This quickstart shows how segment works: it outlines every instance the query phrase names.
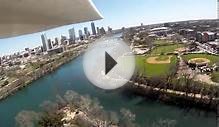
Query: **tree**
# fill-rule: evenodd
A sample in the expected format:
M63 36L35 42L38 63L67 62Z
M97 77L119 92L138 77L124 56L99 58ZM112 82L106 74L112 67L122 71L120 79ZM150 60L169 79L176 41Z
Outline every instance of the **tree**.
M40 118L38 113L31 111L22 111L19 113L18 114L15 118L17 126L22 127L34 127L35 123L35 121L39 120L39 118Z
M120 123L121 127L135 127L138 126L134 123L135 119L136 116L132 113L130 113L132 112L128 110L123 108L123 109L120 110L120 112L122 116L121 122Z
M63 118L63 115L59 113L50 113L46 112L44 113L43 113L38 123L39 126L42 127L63 127L63 123L64 125L63 121L60 120Z
M9 81L8 80L4 81L4 84L3 85L5 86L9 84Z
M152 126L153 127L175 127L176 125L176 121L175 120L171 120L167 119L165 120L162 119L158 120L158 121L153 123Z

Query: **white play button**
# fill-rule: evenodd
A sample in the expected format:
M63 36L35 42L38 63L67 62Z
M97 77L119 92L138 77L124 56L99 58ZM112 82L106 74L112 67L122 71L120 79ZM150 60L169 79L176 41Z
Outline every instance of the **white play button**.
M96 86L103 89L115 89L120 87L127 83L128 81L132 76L134 72L135 68L135 59L130 49L121 39L115 38L114 39L110 38L103 40L103 39L96 42L88 48L88 49L84 56L83 61L84 72L91 83L92 83Z

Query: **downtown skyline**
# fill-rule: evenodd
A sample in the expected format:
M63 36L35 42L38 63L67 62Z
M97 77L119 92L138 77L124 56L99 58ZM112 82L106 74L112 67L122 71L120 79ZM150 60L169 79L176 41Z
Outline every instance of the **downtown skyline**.
M127 27L140 25L140 23L147 24L152 24L166 22L180 21L187 20L210 19L216 19L217 15L217 0L195 0L191 1L191 0L178 1L172 0L156 0L158 1L150 0L140 0L136 1L130 0L93 0L93 1L97 8L101 13L103 15L104 19L95 22L96 27L105 27L105 30L109 26L113 28L113 29L117 29L123 27ZM82 30L87 26L90 32L91 30L90 22L86 22L88 23L83 23L64 26L49 30L33 34L25 35L17 37L10 38L4 39L0 39L0 56L23 50L26 47L30 47L30 48L38 46L42 44L40 36L41 34L46 33L49 38L61 37L61 35L68 36L68 29L74 27L75 31ZM78 34L76 31L76 37Z

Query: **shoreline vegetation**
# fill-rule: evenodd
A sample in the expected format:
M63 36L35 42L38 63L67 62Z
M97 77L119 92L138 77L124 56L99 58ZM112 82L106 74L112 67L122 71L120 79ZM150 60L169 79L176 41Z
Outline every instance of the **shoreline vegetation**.
M31 71L22 76L18 77L17 79L0 89L0 101L15 93L15 92L20 90L27 86L33 82L44 76L53 72L63 65L71 61L81 55L84 51L87 48L88 44L84 44L76 47L71 47L66 51L62 53L51 56L49 57L53 58L47 63L43 64L36 63L34 66L34 69Z
M41 106L42 111L40 112L28 111L26 110L19 112L15 118L16 122L16 126L23 127L32 127L36 126L43 127L49 127L47 126L54 127L138 127L138 126L135 122L135 114L131 113L129 110L125 109L120 109L119 113L112 112L103 110L103 107L102 107L97 99L90 98L88 95L84 96L80 95L77 93L71 90L70 90L65 93L63 97L58 95L56 97L56 101L53 102L49 101L45 101Z
M169 83L161 80L157 78L148 79L148 78L140 76L136 76L135 78L131 79L125 87L125 89L132 94L139 95L148 98L148 99L157 100L166 104L174 105L183 108L191 108L191 107L200 109L205 111L216 112L217 110L217 105L219 102L219 98L217 98L218 90L219 90L218 86L214 91L213 88L209 87L204 87L202 88L200 87L205 85L203 84L199 84L200 88L197 87L193 89L192 87L194 87L191 85L194 85L191 80L186 82L187 83L184 90L183 86L180 86L179 84L178 88L172 84Z
M100 103L97 98L92 98L88 95L81 95L74 91L69 90L63 96L57 95L55 101L47 101L43 102L40 106L42 110L37 112L29 110L24 110L18 113L15 118L16 122L16 126L21 127L36 127L34 126L43 127L99 127L140 127L136 121L136 115L129 110L122 107L118 112L114 112L106 110L103 107ZM145 124L144 127L176 127L178 124L176 120L166 119L158 119L151 123Z

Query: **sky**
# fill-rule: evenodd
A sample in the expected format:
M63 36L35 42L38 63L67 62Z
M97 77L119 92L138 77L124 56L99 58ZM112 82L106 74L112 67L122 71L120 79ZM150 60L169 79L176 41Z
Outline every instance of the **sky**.
M188 20L207 19L216 19L217 15L217 0L92 0L104 18L101 20L95 21L96 26L103 27L107 28L109 26L115 29L123 27L127 27L140 25L141 23L146 24L151 24L167 22ZM83 27L87 27L91 32L90 21L85 23L75 24L64 26L49 30L37 33L31 34L15 37L4 39L0 39L0 56L11 54L19 51L23 51L27 47L31 48L36 47L42 45L40 36L42 33L46 33L47 37L53 39L62 35L68 36L68 29L74 27L77 35L79 29L83 29Z

